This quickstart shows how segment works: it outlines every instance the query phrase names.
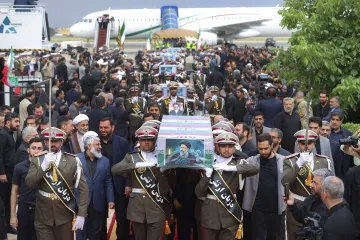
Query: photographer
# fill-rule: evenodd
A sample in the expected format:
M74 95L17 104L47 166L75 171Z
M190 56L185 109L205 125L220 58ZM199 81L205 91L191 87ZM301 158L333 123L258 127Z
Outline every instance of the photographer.
M305 198L304 202L294 199L294 195L290 192L287 202L288 209L292 214L296 221L304 225L304 219L309 216L313 213L317 213L322 217L319 223L321 228L323 227L328 215L328 211L326 205L322 202L321 197L321 193L323 189L322 183L325 178L329 176L333 176L333 173L329 170L325 168L320 169L316 170L312 172L313 176L313 179L311 183L311 187L312 193L311 195Z

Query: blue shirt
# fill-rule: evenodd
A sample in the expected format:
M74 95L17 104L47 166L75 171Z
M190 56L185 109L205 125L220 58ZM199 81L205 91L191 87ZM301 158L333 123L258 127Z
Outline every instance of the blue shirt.
M14 169L12 181L12 184L18 185L19 187L19 203L24 203L30 205L35 206L37 189L29 189L25 183L25 179L28 173L30 166L30 162L27 158L27 160L17 164Z

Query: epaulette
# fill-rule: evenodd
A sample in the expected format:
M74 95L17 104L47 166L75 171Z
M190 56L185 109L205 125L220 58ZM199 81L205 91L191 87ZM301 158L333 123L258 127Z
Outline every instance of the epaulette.
M79 157L76 155L71 153L65 152L63 152L64 154L69 155L73 157Z
M34 157L38 157L44 155L48 153L48 151L45 151L38 153L34 155Z
M323 155L317 154L315 155L318 157L328 159L328 157Z
M177 96L177 97L182 98L184 99L185 98L181 96Z
M299 153L295 153L290 155L289 155L285 157L285 159L289 159L295 157L297 157L301 154Z

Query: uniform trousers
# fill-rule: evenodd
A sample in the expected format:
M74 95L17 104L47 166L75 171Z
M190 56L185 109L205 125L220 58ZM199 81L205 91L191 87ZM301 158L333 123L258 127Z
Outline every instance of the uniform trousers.
M235 238L238 227L238 225L235 225L227 228L223 228L219 230L204 228L204 234L203 239L206 240L234 240Z
M133 226L135 237L136 240L162 240L163 236L164 228L164 221L159 221L161 222L157 222L149 224L145 223L141 223L133 222Z
M37 240L73 240L72 221L70 221L64 224L57 226L51 226L35 221L35 227L37 236Z
M127 208L128 204L128 200L125 195L120 196L115 193L115 209L117 226L116 231L117 239L120 240L128 240L129 236L129 221L126 216Z
M283 227L283 223L285 215L285 211L283 214L279 215L276 213L269 213L261 211L255 207L253 207L251 216L252 222L253 236L253 240L281 240Z
M24 203L19 203L18 208L17 216L18 220L18 226L17 230L18 232L17 236L17 240L35 240L37 239L36 234L34 223L35 213L35 205L31 205Z
M76 240L88 240L86 239L93 240L101 240L102 238L103 219L106 214L105 212L97 212L94 208L92 204L91 202L88 208L87 213L88 214L85 220L85 222L83 230L77 230L76 233Z

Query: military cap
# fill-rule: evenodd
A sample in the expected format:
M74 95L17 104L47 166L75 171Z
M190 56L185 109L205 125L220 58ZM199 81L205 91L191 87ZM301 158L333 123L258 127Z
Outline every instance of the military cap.
M181 85L179 83L172 81L167 85L169 88L177 88Z
M161 122L157 120L149 120L146 122L151 122L155 123L159 125L161 124Z
M160 125L154 122L147 121L143 123L142 126L148 126L153 128L157 130L158 131L160 127Z
M129 91L133 92L140 91L140 87L136 84L134 84L130 87Z
M177 67L177 70L183 71L184 69L185 71L185 67L181 64L180 63Z
M153 139L157 137L158 131L155 129L149 126L141 126L135 133L135 137L139 138L140 139Z
M152 66L152 69L155 70L159 69L159 65L157 64L156 64Z
M219 88L215 86L212 86L208 89L212 92L218 92L219 90Z
M222 133L215 138L215 143L218 144L235 144L239 143L239 139L238 138L234 133L226 132L224 133Z
M162 87L160 86L155 86L153 92L157 93L158 92L162 92Z
M44 138L50 139L49 138L56 140L66 140L66 138L67 134L63 131L55 127L50 127L52 128L47 128L40 133L44 136Z
M233 132L233 129L227 124L225 123L227 122L220 122L212 126L212 132L215 136L215 134L219 134L220 133L219 130L227 132Z
M318 138L318 135L314 132L310 130L308 130L308 133L306 137L306 129L302 129L304 130L297 131L294 135L294 137L296 137L298 141L315 140Z

